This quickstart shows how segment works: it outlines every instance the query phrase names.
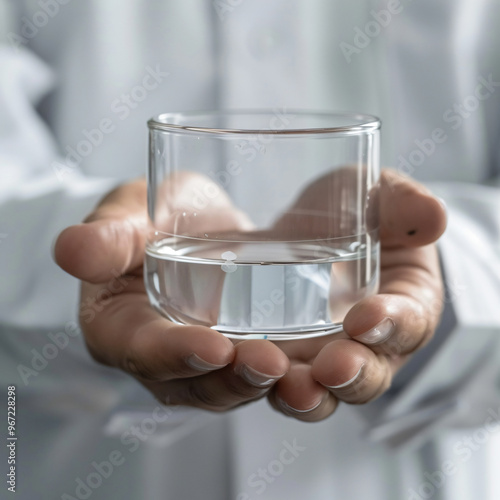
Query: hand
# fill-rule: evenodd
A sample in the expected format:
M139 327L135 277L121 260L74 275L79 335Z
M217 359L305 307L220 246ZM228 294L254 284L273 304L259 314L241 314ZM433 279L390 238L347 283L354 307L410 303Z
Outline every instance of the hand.
M64 270L81 280L81 306L80 323L89 352L97 361L126 371L138 380L163 403L186 405L217 411L227 410L267 394L275 382L287 372L289 365L288 357L275 345L263 340L248 340L235 345L220 333L204 326L179 326L167 320L152 308L147 297L142 274L147 224L145 181L140 180L120 187L109 194L83 224L67 228L59 236L55 246L55 260ZM244 230L249 226L246 218L231 206L229 198L220 189L220 194L210 199L210 205L204 208L202 225L207 229ZM194 198L190 193L200 192L210 180L194 174L181 174L164 187L182 195L176 199L170 199L162 211L182 210L183 204Z
M285 376L278 381L269 395L270 402L277 409L288 415L304 421L317 421L325 418L334 411L339 401L355 404L365 403L381 395L390 386L393 376L411 355L431 339L441 314L443 288L436 247L433 243L445 230L446 216L443 205L422 186L389 170L382 172L379 194L380 206L381 280L378 294L362 300L349 310L343 322L344 332L331 336L305 340L286 341L278 344L290 359L291 367ZM325 183L320 181L308 187L296 203L299 208L318 209L325 198L320 192ZM293 221L285 220L282 227L300 227L300 217ZM314 228L314 232L321 232L321 228Z
M183 327L170 323L152 309L146 296L142 279L142 265L146 228L146 186L142 180L119 188L107 196L85 224L68 228L60 235L55 248L56 260L62 268L82 280L82 304L102 296L114 272L136 278L120 292L112 294L104 307L97 308L92 322L82 317L82 327L89 350L96 360L128 371L153 392L161 402L190 405L212 410L226 410L267 394L275 409L302 420L320 420L333 412L339 400L354 403L365 402L379 395L388 387L391 377L410 353L431 336L439 317L439 308L430 307L441 295L441 282L435 247L427 245L435 240L444 229L445 217L442 206L419 186L387 171L382 177L381 200L382 279L380 294L360 302L348 313L344 324L347 334L304 341L278 342L279 348L264 340L242 341L235 346L219 333L204 327ZM355 338L381 321L387 314L396 325L389 338L369 348L347 336ZM212 201L214 210L227 207L224 213L237 215L232 220L224 221L224 229L244 230L248 222L231 207L228 198L222 195ZM198 176L189 175L177 181L185 183L184 192L200 190L209 181ZM324 386L341 385L359 371L359 365L362 369L355 383L341 388L327 390ZM423 313L420 320L410 315Z

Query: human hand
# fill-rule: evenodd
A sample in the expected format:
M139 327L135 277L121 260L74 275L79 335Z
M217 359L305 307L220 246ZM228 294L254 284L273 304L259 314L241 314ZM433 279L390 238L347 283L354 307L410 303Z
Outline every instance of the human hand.
M355 404L365 403L379 396L388 389L394 375L410 356L431 339L441 314L443 288L436 247L433 243L445 230L446 216L443 206L423 186L390 170L383 170L378 194L380 205L381 277L379 293L360 301L349 310L343 321L344 332L329 336L304 340L283 341L278 344L289 358L291 365L286 375L278 381L268 396L273 407L288 415L304 421L315 421L323 419L333 413L339 401ZM325 183L320 180L307 188L296 204L297 208L320 209L326 197L322 193ZM301 227L311 222L301 220L299 215L294 221L286 220L282 227ZM311 228L314 233L321 232L321 228ZM332 175L346 175L347 171Z
M227 410L267 394L275 382L287 372L289 365L288 357L275 345L265 340L248 340L235 345L220 333L204 326L180 326L167 320L152 308L146 294L143 278L143 264L147 229L146 196L146 182L140 180L119 187L106 196L85 223L67 228L59 235L55 247L55 259L64 270L81 280L81 306L80 323L89 352L97 362L125 370L148 388L161 403L186 405L217 411ZM206 230L241 230L248 227L246 217L231 206L229 199L221 189L219 195L211 198L198 221ZM170 181L165 187L166 192L180 193L178 199L170 200L164 210L179 210L211 181L201 176L185 173ZM123 282L122 286L115 286L114 281Z
M393 375L413 350L430 338L438 320L440 308L430 307L434 300L438 300L441 292L441 282L435 247L427 245L438 237L444 229L445 215L440 203L422 191L421 187L387 171L382 177L381 198L382 279L379 295L361 301L346 316L344 324L347 334L300 341L278 342L279 348L265 340L247 340L234 345L219 333L201 326L180 326L172 324L152 309L146 296L142 278L142 266L146 229L146 186L142 180L119 188L107 196L85 224L69 228L60 235L55 248L56 258L61 267L82 280L82 304L101 295L114 272L136 277L124 290L113 295L87 324L83 318L82 327L89 350L96 360L128 371L149 389L161 402L190 405L212 410L227 410L267 394L271 403L276 409L301 420L320 420L331 414L340 400L352 403L363 403L381 394L388 386ZM389 338L369 347L352 340L388 315L395 325ZM214 209L226 208L225 230L243 230L245 223L221 191L221 196L211 200ZM204 187L208 181L201 176L184 177L184 193ZM325 386L341 385L360 370L360 377L350 385L326 390ZM209 206L203 223L211 225ZM210 364L199 365L199 357ZM415 235L406 234L416 229Z

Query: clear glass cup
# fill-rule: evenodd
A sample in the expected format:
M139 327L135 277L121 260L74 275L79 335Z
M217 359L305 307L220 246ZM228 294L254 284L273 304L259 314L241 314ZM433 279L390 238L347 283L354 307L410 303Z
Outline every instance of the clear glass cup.
M150 300L154 307L173 322L185 325L203 325L217 330L231 338L264 338L282 340L320 336L341 331L345 313L361 299L377 292L379 280L378 199L380 122L375 116L280 110L258 111L221 111L197 113L168 113L157 116L148 122L150 138L148 179L148 205L150 224L145 263L145 283Z

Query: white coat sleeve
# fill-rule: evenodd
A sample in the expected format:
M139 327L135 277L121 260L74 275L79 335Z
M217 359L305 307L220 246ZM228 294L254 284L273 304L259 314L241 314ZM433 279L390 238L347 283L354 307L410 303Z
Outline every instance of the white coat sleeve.
M367 407L368 437L375 441L382 441L393 446L421 442L442 426L460 426L481 427L493 420L500 421L500 385L500 265L500 188L458 183L434 184L431 189L446 202L448 209L448 228L439 243L440 255L446 290L441 324L432 342L416 354L397 376L392 389L380 399Z
M77 301L77 282L58 269L51 258L51 246L58 232L66 226L78 223L116 182L110 179L86 177L79 171L78 166L69 164L59 154L58 145L48 126L36 111L37 104L56 84L55 76L45 63L23 47L16 50L5 43L0 48L0 323L25 327L57 325L74 318ZM51 315L39 313L46 310L54 311Z

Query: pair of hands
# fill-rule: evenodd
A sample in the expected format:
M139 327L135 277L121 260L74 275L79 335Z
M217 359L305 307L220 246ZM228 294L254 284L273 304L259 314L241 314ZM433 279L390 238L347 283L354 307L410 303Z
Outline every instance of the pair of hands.
M91 304L93 315L80 315L82 330L89 351L96 361L124 370L141 382L161 403L186 405L217 411L225 411L265 396L276 410L302 421L319 421L333 413L339 401L360 405L379 396L389 387L394 375L410 355L430 340L440 319L443 289L435 243L447 225L443 205L422 186L389 170L384 170L381 177L380 198L381 280L379 294L361 300L348 313L344 321L344 332L331 336L274 343L264 340L247 340L234 343L218 332L202 326L180 326L169 321L152 308L147 297L142 276L147 227L146 182L139 180L119 187L106 196L84 223L65 229L58 237L55 247L55 260L63 270L81 280L81 312Z

